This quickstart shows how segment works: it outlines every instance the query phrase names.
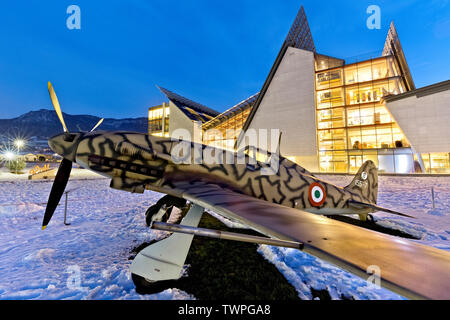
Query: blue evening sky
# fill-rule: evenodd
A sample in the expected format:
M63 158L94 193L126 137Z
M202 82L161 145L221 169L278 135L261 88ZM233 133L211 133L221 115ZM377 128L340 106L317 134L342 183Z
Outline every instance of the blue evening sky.
M0 9L0 118L11 118L32 110L51 107L46 81L52 81L64 111L73 114L90 114L105 117L147 117L147 108L167 100L154 85L158 84L221 112L260 90L301 4L304 5L317 52L343 58L382 50L390 21L394 21L417 88L450 79L450 4L448 0L398 1L250 0L148 0L112 1L57 0L51 1L19 0L1 2ZM81 30L67 30L66 25L66 8L75 3L81 8ZM368 30L366 8L373 3L381 8L381 30Z

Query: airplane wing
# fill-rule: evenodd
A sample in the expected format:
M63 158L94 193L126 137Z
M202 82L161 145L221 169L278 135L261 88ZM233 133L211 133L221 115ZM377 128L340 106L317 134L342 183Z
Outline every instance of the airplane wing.
M450 299L450 252L419 244L415 242L365 229L321 216L271 203L232 191L213 184L179 182L173 186L175 193L194 203L211 210L216 213L240 222L268 236L280 239L297 241L304 243L304 251L349 271L365 279L371 276L366 273L369 266L378 266L381 271L381 285L407 298L424 299Z

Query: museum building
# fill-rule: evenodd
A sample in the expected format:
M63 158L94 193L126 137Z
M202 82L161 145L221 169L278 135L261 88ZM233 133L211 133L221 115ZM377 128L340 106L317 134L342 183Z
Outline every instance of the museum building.
M159 88L166 96L170 102L149 109L149 133L161 136L170 136L176 128L184 128L193 132L196 126L201 127L204 133L201 139L204 144L231 150L241 147L244 142L245 134L249 129L278 129L282 131L281 154L313 172L336 173L354 173L367 160L375 161L381 173L450 173L450 80L416 89L394 25L391 23L383 50L378 55L361 58L342 59L318 53L317 54L304 10L302 6L260 92L248 98L222 113L218 112L163 88ZM275 147L268 146L270 151L274 151ZM230 129L236 133L230 135ZM207 134L217 132L222 134Z

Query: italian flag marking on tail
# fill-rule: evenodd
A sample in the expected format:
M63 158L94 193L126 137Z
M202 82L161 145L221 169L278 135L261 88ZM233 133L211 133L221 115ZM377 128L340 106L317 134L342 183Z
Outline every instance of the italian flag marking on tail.
M310 185L309 190L309 201L311 205L315 207L319 207L325 202L326 196L326 192L324 187L320 184L315 182Z

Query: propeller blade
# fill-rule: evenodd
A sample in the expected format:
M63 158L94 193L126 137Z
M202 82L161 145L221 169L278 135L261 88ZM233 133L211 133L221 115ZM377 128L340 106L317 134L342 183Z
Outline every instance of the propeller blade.
M48 82L48 89L51 99L52 103L62 125L64 129L64 132L68 132L68 130L64 121L64 120L58 100L55 92L50 82Z
M103 117L102 119L100 119L98 123L92 128L90 132L92 132L99 126L100 126L104 119Z
M65 159L63 159L61 163L57 173L50 193L49 198L43 220L42 229L44 230L50 221L56 208L57 207L66 187L67 183L69 179L72 168L72 161Z

